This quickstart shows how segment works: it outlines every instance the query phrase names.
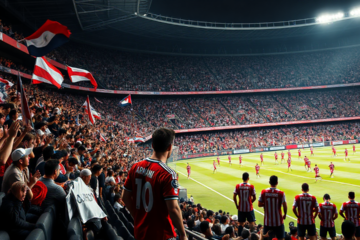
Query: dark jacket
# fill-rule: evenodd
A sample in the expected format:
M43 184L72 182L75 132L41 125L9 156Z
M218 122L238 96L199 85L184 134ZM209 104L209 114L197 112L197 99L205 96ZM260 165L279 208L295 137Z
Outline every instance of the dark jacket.
M20 230L27 230L31 231L31 230L35 229L35 224L27 222L26 219L26 214L21 201L20 201L11 193L9 193L3 198L1 207L0 208L0 229L5 230L11 234L11 233L16 232Z

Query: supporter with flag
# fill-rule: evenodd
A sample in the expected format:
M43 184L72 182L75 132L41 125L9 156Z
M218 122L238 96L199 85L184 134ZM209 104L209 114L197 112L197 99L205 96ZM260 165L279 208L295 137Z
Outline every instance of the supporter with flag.
M121 100L120 102L120 106L122 107L126 106L130 104L132 104L132 102L131 95L128 95L128 96Z

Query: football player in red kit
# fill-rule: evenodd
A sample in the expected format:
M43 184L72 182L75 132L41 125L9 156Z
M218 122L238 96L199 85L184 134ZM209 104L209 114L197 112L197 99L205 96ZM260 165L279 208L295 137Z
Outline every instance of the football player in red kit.
M291 165L291 157L289 157L287 161L288 165L288 173L289 171L290 169L292 172Z
M217 171L215 159L213 162L213 173L215 173L216 169Z
M313 147L311 145L310 149L311 153L311 156L314 156Z
M240 154L239 159L239 164L241 168L242 165L242 156Z
M298 149L298 160L301 159L301 151L302 150Z
M329 194L325 194L323 198L324 202L319 204L319 217L321 221L320 224L320 236L322 240L326 240L327 238L327 233L329 233L331 240L335 240L336 236L336 233L334 221L338 216L338 212L335 204L331 203L330 200L330 196Z
M349 221L353 222L356 228L355 234L356 240L360 240L360 203L356 202L355 199L355 193L350 191L348 195L349 201L343 203L340 210L340 215L345 219ZM345 216L344 214L345 212Z
M353 156L356 152L355 145L353 145Z
M231 160L231 156L229 155L228 157L230 167L232 165Z
M260 155L261 165L264 165L263 160L263 154L261 153Z
M349 162L350 160L348 157L348 151L346 147L345 149L345 156L344 161L348 160Z
M285 162L284 155L285 155L284 152L281 152L281 162L282 164L284 160Z
M218 166L220 166L220 159L221 158L217 157Z
M335 167L333 163L331 162L329 166L330 170L330 177L333 178L333 174L334 170Z
M318 168L317 164L315 164L315 169L314 167L315 174L315 178L317 183L317 180L322 180L322 179L319 173L319 166Z
M336 155L336 149L333 145L332 147L333 155L334 158Z
M260 167L257 163L255 167L257 179L258 177L259 179L260 175L259 173Z
M187 167L188 179L190 178L191 170L191 165L190 167L189 163L187 163Z
M278 155L276 151L274 155L275 157L275 164L279 164L278 161Z

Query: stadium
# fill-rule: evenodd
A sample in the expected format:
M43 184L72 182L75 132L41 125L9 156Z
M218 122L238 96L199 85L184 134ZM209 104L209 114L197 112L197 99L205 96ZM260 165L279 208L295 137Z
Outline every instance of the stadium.
M104 239L131 240L215 239L270 240L360 239L360 205L357 201L360 187L360 1L271 1L139 0L0 0L0 240Z

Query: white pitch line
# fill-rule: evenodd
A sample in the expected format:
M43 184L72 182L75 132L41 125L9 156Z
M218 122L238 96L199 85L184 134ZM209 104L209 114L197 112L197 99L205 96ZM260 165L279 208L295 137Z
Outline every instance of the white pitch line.
M202 183L196 180L191 177L188 179L190 179L199 184L210 190L223 197L229 200L229 201L233 202L233 200L226 196L209 187ZM264 216L264 213L261 212L254 208L254 212L255 211ZM297 219L289 215L286 216L288 217L296 221L297 221ZM179 173L185 176L186 178L187 176L187 175L179 171L176 171ZM341 234L337 233L335 234L339 235ZM318 230L319 230L319 228L315 228Z

